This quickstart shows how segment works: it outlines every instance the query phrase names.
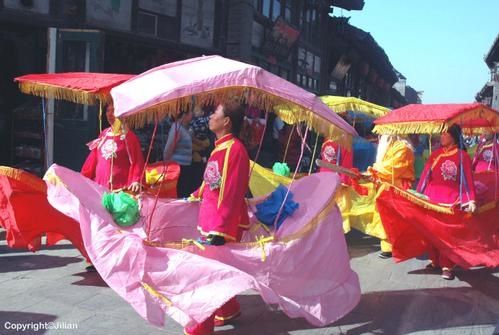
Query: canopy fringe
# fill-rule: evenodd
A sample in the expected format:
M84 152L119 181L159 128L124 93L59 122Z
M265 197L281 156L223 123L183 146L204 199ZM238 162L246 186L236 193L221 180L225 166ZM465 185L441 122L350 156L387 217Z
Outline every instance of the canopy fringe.
M266 112L275 112L286 123L291 124L302 123L318 132L322 135L345 145L350 146L352 142L352 136L340 128L301 106L295 103L276 96L268 92L254 88L242 87L228 87L211 91L201 93L196 95L194 99L190 96L181 97L177 99L159 103L146 108L139 113L131 115L125 115L121 117L130 128L140 128L146 124L158 121L168 116L176 116L180 111L192 109L194 106L193 100L199 105L217 104L226 101L236 100L242 103L247 103Z
M76 90L64 87L53 86L51 85L32 82L19 82L19 88L23 93L51 99L64 100L81 104L94 105L100 102L107 104L113 100L108 92L89 92L80 90Z
M0 176L4 176L22 183L30 187L38 192L45 193L46 191L46 184L40 179L22 170L17 169L5 166L0 166Z

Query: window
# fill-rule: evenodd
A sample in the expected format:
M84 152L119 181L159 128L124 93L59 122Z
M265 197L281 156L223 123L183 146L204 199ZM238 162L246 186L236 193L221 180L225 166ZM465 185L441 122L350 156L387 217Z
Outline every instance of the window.
M267 17L270 17L271 13L271 10L272 0L263 0L262 13L262 14Z
M309 41L320 42L319 30L320 32L319 19L319 15L318 10L316 4L305 1L299 15L299 23L303 38Z
M292 0L254 0L253 5L256 10L264 16L274 21L280 16L284 18L287 22L291 22L291 12Z
M158 19L157 15L152 14L141 11L138 11L137 18L137 28L138 32L152 35L156 36L157 32L157 19Z
M298 84L307 89L318 90L319 86L320 66L321 58L310 51L302 47L298 48L298 67L297 84Z
M281 14L281 1L279 0L275 0L273 1L272 14L272 20L275 21Z

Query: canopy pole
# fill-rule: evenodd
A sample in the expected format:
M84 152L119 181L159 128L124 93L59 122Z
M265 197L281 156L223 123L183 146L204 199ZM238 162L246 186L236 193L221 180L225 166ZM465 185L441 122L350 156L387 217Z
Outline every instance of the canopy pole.
M311 174L312 168L315 161L316 149L317 149L319 134L319 132L316 133L316 138L313 152L312 157L308 174L309 175Z
M44 139L44 164L45 171L48 170L48 163L49 165L48 158L48 153L47 124L47 116L45 103L45 99L46 98L42 97L42 120L43 126L42 124L43 129Z
M144 178L147 165L149 162L150 157L151 153L154 143L157 130L158 126L158 121L156 118L155 123L155 124L152 135L148 150L148 151L141 174L142 178ZM142 189L143 187L141 182L140 188L140 192L142 192Z
M259 157L259 155L261 151L262 146L266 131L267 127L268 119L268 111L265 111L265 123L263 132L261 137L260 140L259 146L253 162L252 166L250 170L250 174L249 174L251 177L254 168Z
M294 124L289 134L288 140L287 143L285 150L284 156L282 162L285 163L286 161L286 159L292 135L296 126L296 124Z
M305 131L304 138L303 136L301 147L300 156L297 164L290 184L288 185L286 194L283 200L278 213L274 221L274 227L277 227L277 224L278 220L282 213L285 204L289 195L291 187L294 182L302 160L304 153L305 148L305 144L309 129L309 127L307 127Z
M428 138L429 144L429 154L431 157L432 151L432 134L430 133Z
M102 106L102 101L99 100L99 133L103 132L102 131L102 113L103 115Z

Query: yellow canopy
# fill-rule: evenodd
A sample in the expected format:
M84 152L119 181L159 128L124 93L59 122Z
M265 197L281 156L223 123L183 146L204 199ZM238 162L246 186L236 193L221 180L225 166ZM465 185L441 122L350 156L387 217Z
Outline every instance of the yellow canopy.
M353 97L331 96L321 96L320 99L331 109L338 114L345 113L348 111L352 111L362 113L372 117L377 118L386 115L390 111L388 108L371 103L358 98Z

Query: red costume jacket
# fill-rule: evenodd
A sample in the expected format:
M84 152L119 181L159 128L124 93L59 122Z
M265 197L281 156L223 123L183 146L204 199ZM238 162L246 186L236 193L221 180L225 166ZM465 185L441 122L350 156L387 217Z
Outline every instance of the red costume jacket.
M249 221L245 195L248 189L249 181L249 157L244 145L231 134L227 134L215 142L215 147L207 163L201 187L192 195L196 198L202 198L199 216L199 223L198 228L203 235L215 235L222 236L228 241L235 241L239 240L241 228L247 228Z
M90 153L82 167L81 173L85 176L110 189L117 189L129 186L132 182L140 182L142 178L142 170L144 167L144 160L139 141L137 137L133 132L129 130L124 133L114 134L110 126L101 132L99 138L89 143Z

